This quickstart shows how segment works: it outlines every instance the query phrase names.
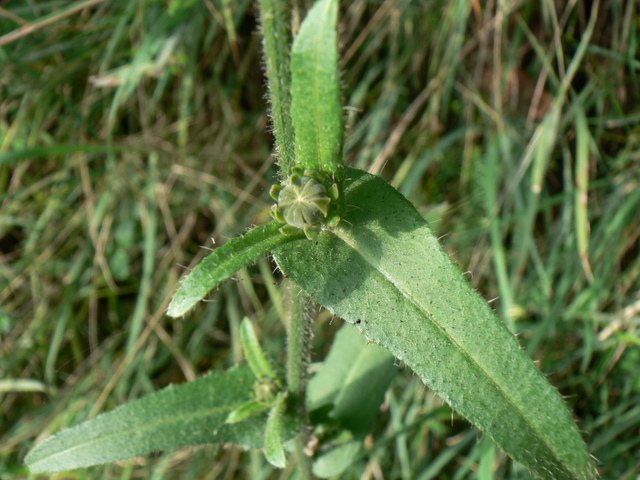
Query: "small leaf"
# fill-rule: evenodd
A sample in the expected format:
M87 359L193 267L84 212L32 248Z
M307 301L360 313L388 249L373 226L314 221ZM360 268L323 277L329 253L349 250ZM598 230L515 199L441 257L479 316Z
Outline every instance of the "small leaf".
M241 341L248 364L255 375L259 378L275 378L275 373L270 363L266 357L260 345L256 336L255 331L251 322L246 316L241 323L240 330Z
M242 236L230 240L220 247L216 249L194 268L181 283L168 308L167 314L175 318L185 314L214 289L218 285L248 263L254 262L277 246L282 245L293 240L305 237L301 231L298 235L286 236L279 232L280 224L276 222L272 222L266 225L257 227L249 231Z
M286 394L282 392L278 394L269 414L266 425L265 434L265 455L268 461L274 466L278 468L284 468L286 465L286 459L283 446L282 431L282 418L285 406Z
M184 446L208 443L233 442L248 448L261 447L261 431L265 425L265 416L255 417L258 422L230 424L224 424L230 412L251 398L252 388L256 379L247 365L230 369L224 373L214 373L189 383L169 387L140 399L132 401L109 412L52 436L33 449L26 457L26 464L33 473L52 472L94 465L124 459L154 451L176 449Z
M269 409L270 405L256 400L250 400L237 408L230 412L225 421L225 423L237 423L245 420L249 417Z
M316 242L296 241L275 250L274 255L282 271L333 313L352 323L370 340L386 347L397 357L405 362L436 392L454 408L491 437L511 456L542 478L561 480L590 480L596 477L596 471L575 423L564 401L520 347L515 338L484 300L470 285L460 270L445 253L425 221L407 200L380 178L350 169L346 171L345 201L350 207L340 225L319 235Z
M295 135L297 165L304 169L329 174L339 179L342 177L342 149L344 126L338 70L337 24L338 0L318 0L313 6L304 20L292 47L291 63L292 81L292 117Z

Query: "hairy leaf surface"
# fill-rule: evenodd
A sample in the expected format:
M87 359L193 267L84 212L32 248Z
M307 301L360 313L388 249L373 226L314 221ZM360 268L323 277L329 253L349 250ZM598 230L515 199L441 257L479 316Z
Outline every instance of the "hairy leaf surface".
M254 415L242 423L224 424L228 414L234 409L251 398L252 388L256 378L248 366L241 366L222 373L213 373L189 383L169 387L116 408L109 412L52 436L33 449L26 458L26 464L33 473L58 471L110 462L148 453L152 451L174 449L189 445L232 442L247 448L262 447L267 414Z
M272 222L267 225L256 227L241 236L228 241L223 245L217 248L195 267L183 280L175 294L168 308L167 315L177 317L184 315L213 290L219 284L230 277L241 268L247 264L256 261L277 246L303 236L302 231L298 237L284 235L278 230L282 225L276 222Z
M524 352L512 334L483 299L469 284L460 270L445 253L425 221L407 200L380 178L350 168L345 177L347 214L338 227L323 232L315 242L297 241L276 249L275 257L282 271L332 312L357 326L368 339L385 347L406 363L435 391L454 408L491 437L511 456L543 478L566 479L593 479L596 472L575 423L560 394L546 379Z
M292 115L296 144L296 163L300 168L342 176L342 146L344 127L338 70L337 24L338 0L319 0L312 7L301 26L292 48L291 62L292 80Z
M264 439L265 447L265 455L268 461L274 466L278 468L284 468L286 465L286 457L283 445L282 422L282 418L285 406L286 395L281 391L278 395L270 411L266 424Z

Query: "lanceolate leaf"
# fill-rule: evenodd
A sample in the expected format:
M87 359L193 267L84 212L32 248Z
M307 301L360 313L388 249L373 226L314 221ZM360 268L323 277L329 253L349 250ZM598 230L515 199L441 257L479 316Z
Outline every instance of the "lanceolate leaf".
M242 405L230 412L226 419L225 423L235 423L240 422L245 420L251 416L269 409L271 405L255 400L250 400Z
M307 15L293 44L291 59L292 83L292 118L295 132L297 165L306 170L311 170L331 174L339 178L342 176L342 147L344 127L338 72L338 53L336 28L338 9L338 0L318 0Z
M287 236L282 234L279 229L282 225L276 222L272 222L266 225L254 228L240 237L234 238L215 250L194 268L181 283L168 308L167 315L177 317L184 315L215 288L219 284L247 264L257 260L277 246L304 236L302 230L299 236L293 235Z
M282 423L282 419L285 406L286 395L281 392L278 395L270 411L265 430L265 455L268 461L277 468L284 468L286 465L286 459L283 446Z
M254 374L259 378L275 378L275 373L269 361L266 357L259 343L254 329L250 319L245 317L242 322L240 327L241 341L247 361Z
M261 447L267 415L253 415L244 423L224 424L230 412L251 398L252 388L256 378L248 366L241 366L222 373L214 373L189 383L170 387L124 405L77 426L58 433L33 449L26 458L26 463L32 473L53 472L120 460L158 450L175 449L183 446L210 443L232 442L248 448Z
M407 200L381 179L356 170L347 170L345 196L348 211L343 221L332 231L324 231L315 242L297 241L276 249L275 257L281 269L330 311L356 325L368 339L385 347L411 367L429 386L458 411L490 436L510 455L542 478L587 480L595 477L595 470L573 419L558 391L552 387L520 347L511 333L482 298L468 283L462 273L441 248L427 224Z

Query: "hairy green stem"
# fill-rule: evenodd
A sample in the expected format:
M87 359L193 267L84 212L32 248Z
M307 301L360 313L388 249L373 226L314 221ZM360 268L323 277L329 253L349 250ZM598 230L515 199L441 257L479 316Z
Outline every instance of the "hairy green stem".
M305 441L307 435L301 432L294 440L295 451L298 468L298 478L301 480L312 480L315 478L312 472L311 467L311 463L308 456L304 453Z
M309 346L311 338L311 317L310 313L307 309L307 304L309 300L308 296L297 287L290 282L287 285L288 290L289 304L289 318L287 352L287 378L288 390L295 400L296 406L301 410L304 406L304 398L307 376L307 368L309 361L310 350Z
M291 84L290 61L291 31L291 13L293 6L289 0L259 0L260 20L262 28L264 56L270 103L270 112L272 120L281 178L287 178L295 162L294 130L291 118Z
M307 414L305 406L305 392L307 380L307 369L310 357L311 327L312 315L308 309L309 297L291 282L287 282L287 289L289 309L289 316L287 351L287 379L288 389L296 409L303 418L307 419ZM313 479L309 460L304 452L304 447L308 435L304 427L295 440L295 453L298 464L298 472L301 479Z

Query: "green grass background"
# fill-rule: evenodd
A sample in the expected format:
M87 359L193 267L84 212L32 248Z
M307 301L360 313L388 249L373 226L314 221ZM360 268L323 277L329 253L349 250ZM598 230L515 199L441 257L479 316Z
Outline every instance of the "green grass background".
M281 278L268 258L238 273L187 319L170 319L163 314L180 276L212 247L268 218L269 188L275 176L254 1L206 0L56 1L18 0L0 3L0 479L26 478L22 461L29 448L48 435L166 385L191 380L210 369L221 369L240 361L238 326L243 315L251 316L272 359L284 361ZM605 479L640 479L640 53L640 13L636 1L356 0L342 3L340 26L342 79L348 127L344 156L348 165L378 173L404 193L429 220L450 254L518 336L524 347L566 398ZM528 476L400 366L365 453L343 479L524 479ZM294 472L273 470L259 454L215 445L164 453L50 477L93 479L287 479ZM316 321L314 361L322 361L341 322L323 312ZM302 18L311 1L296 1L295 8Z

